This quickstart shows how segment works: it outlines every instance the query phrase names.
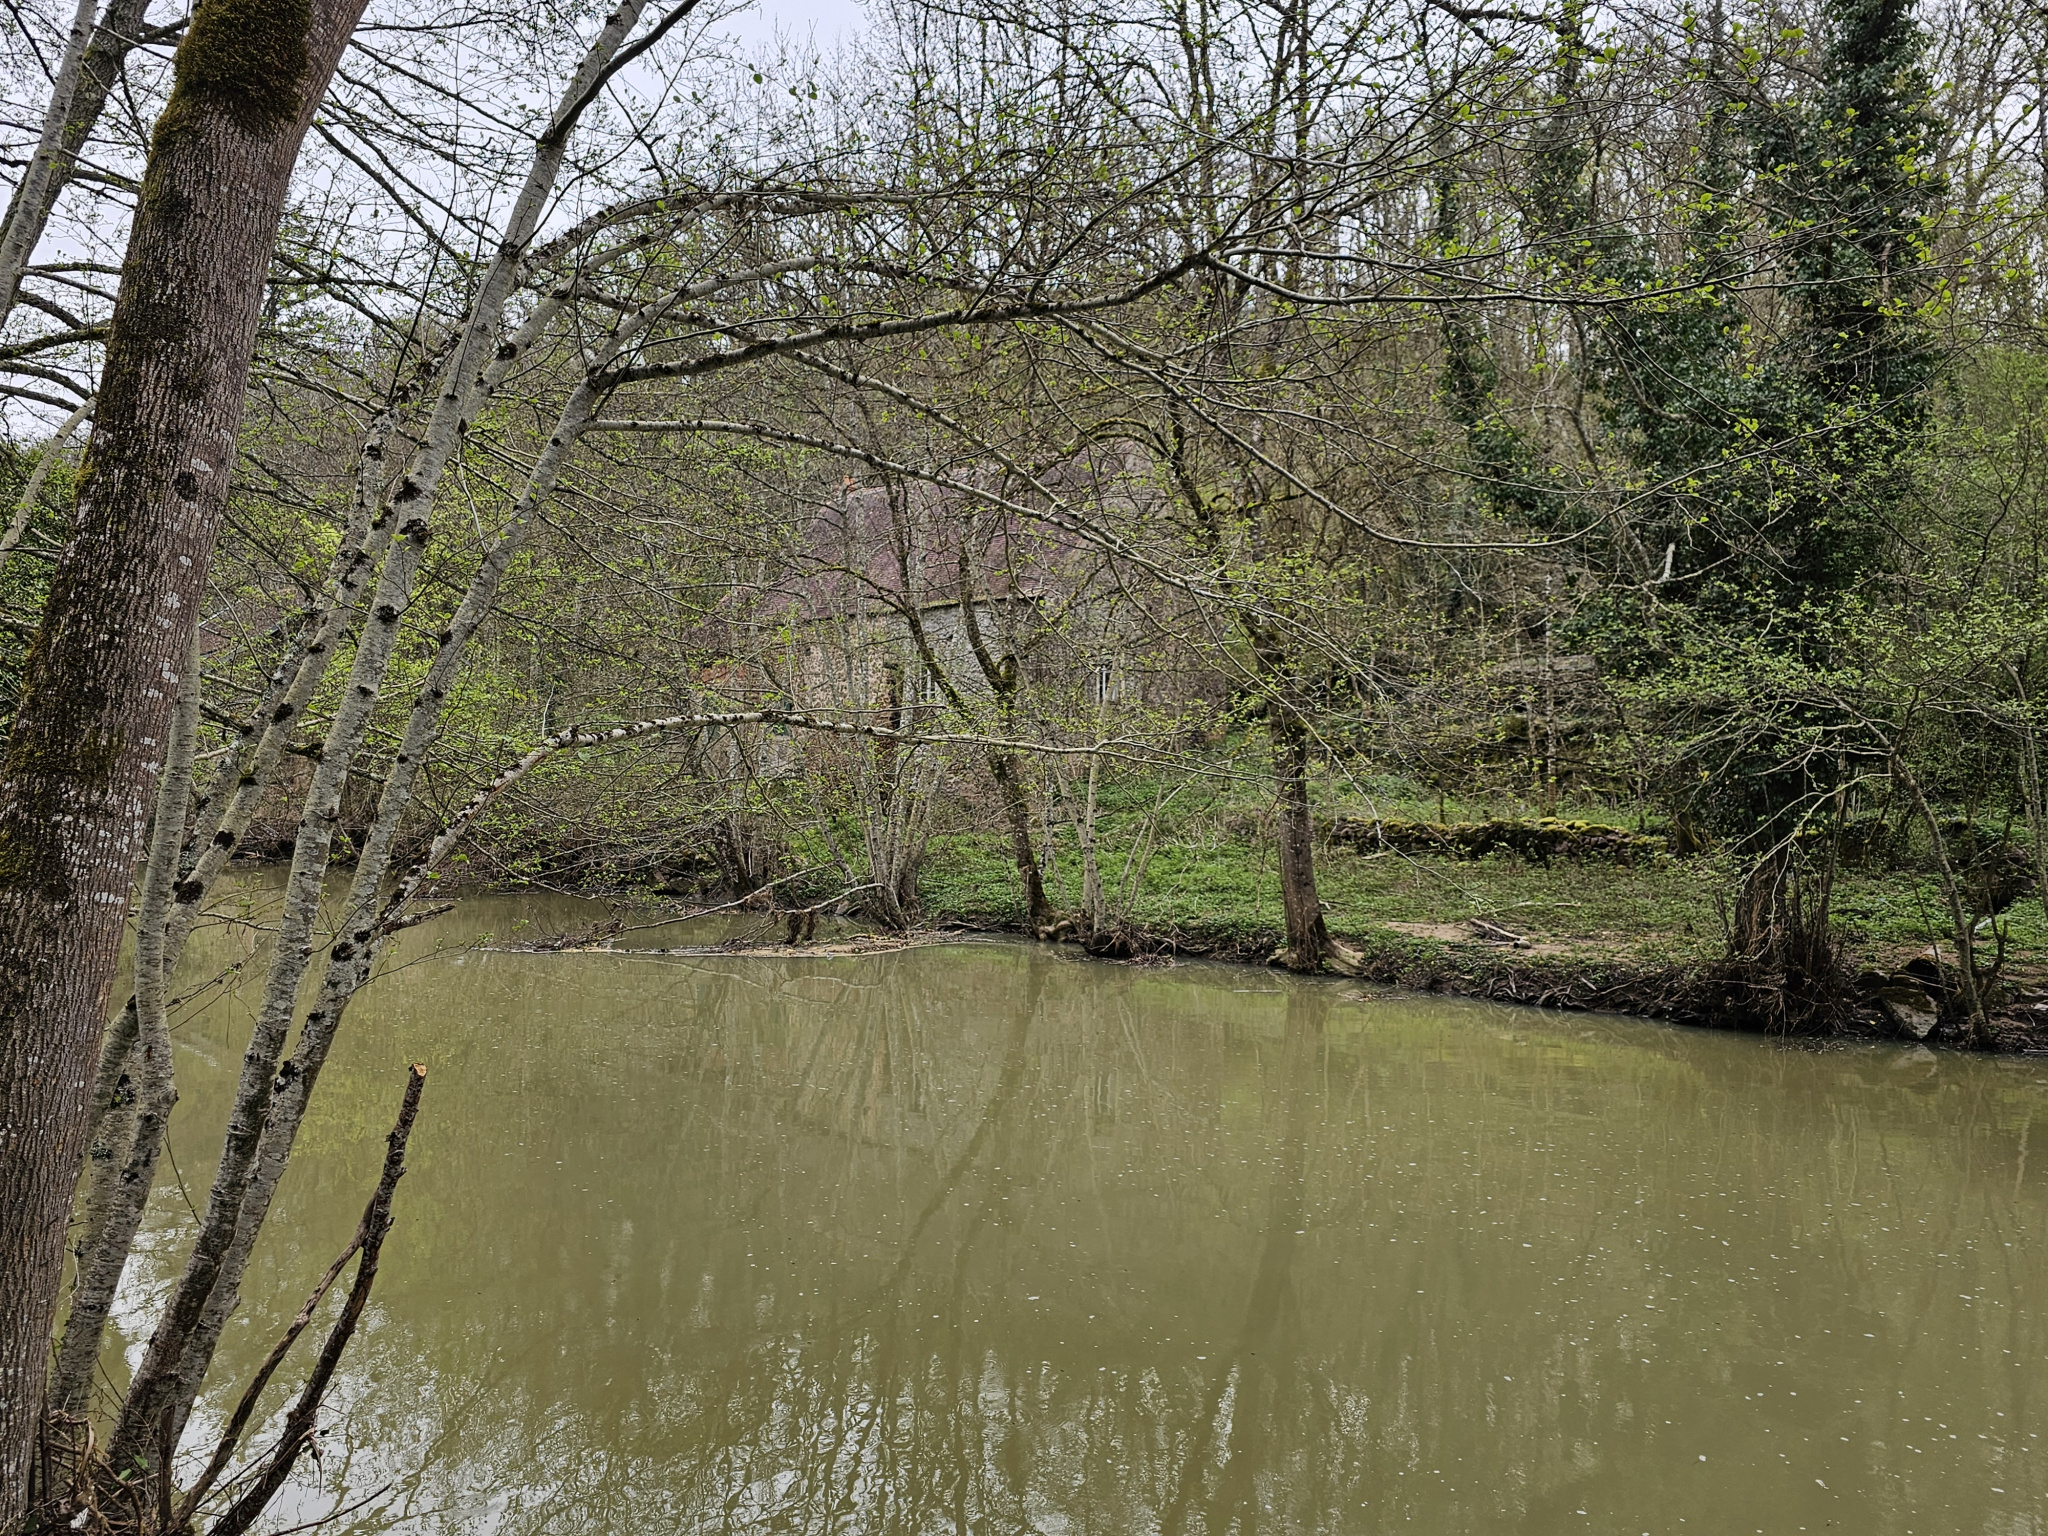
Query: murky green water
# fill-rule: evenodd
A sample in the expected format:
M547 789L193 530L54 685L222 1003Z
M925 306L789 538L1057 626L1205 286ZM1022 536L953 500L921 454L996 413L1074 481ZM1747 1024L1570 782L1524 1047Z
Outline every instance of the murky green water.
M422 933L353 1010L216 1376L239 1383L355 1226L410 1059L432 1067L375 1306L291 1515L375 1497L337 1529L473 1532L1026 1532L2035 1533L2048 1531L2048 1062L1985 1062L1881 1048L1814 1054L1659 1026L1289 983L1257 970L1200 965L1142 971L1009 945L961 945L866 959L706 959L462 951L460 939L528 917L571 927L571 911L490 900ZM183 1024L176 1156L193 1199L202 1198L255 986ZM152 1250L126 1300L128 1318L176 1257ZM206 960L253 952L249 935L214 931ZM183 1207L169 1180L152 1208L160 1232Z

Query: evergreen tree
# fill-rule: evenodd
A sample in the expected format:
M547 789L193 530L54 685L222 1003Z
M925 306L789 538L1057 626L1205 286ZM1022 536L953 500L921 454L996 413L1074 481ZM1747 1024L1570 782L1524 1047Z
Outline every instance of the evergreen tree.
M1902 483L1896 463L1923 422L1938 359L1923 311L1934 289L1926 230L1942 189L1929 160L1937 125L1929 109L1930 87L1922 63L1925 39L1909 0L1830 0L1813 98L1762 115L1756 141L1761 189L1796 319L1763 377L1776 396L1775 426L1786 458L1800 467L1775 542L1784 597L1794 602L1850 590L1882 566Z
M1688 563L1659 599L1681 604L1670 623L1705 658L1749 651L1766 669L1826 662L1827 617L1839 600L1882 574L1891 559L1893 514L1904 489L1900 461L1921 427L1937 361L1923 310L1931 291L1924 230L1941 189L1928 164L1933 131L1920 32L1907 0L1828 0L1812 92L1747 114L1756 187L1792 323L1768 345L1751 347L1732 281L1742 273L1733 224L1740 165L1731 140L1737 99L1723 68L1726 44L1717 13L1706 52L1708 103L1682 263L1660 271L1644 257L1635 279L1661 296L1618 312L1601 331L1606 414L1650 488L1658 533L1684 549ZM1734 956L1778 971L1787 1015L1819 1015L1834 1005L1836 974L1825 869L1803 875L1796 834L1832 802L1839 721L1804 709L1758 718L1742 696L1693 699L1719 720L1702 806L1747 852L1751 865L1731 925ZM1629 664L1637 673L1667 664L1642 643L1648 604L1621 602L1608 617L1615 633L1630 632Z

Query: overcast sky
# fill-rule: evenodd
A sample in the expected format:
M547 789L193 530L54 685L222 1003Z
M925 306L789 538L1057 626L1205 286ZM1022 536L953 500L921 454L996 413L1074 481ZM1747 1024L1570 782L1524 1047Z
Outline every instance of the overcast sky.
M821 52L830 52L834 44L846 35L859 30L866 12L858 0L757 0L750 10L725 23L725 28L742 41L753 46L769 45L780 35L799 41L810 35Z

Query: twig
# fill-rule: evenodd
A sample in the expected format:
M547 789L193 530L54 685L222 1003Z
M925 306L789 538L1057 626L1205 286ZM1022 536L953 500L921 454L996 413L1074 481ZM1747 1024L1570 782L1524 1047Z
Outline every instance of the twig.
M691 911L650 923L627 926L618 930L618 934L641 932L691 921L744 906L763 892L823 871L828 866L814 866L765 882L748 894L718 905ZM844 898L850 892L840 891L818 907L798 910L814 911Z
M321 1517L275 1532L272 1536L294 1536L298 1533L319 1528L354 1513L388 1493L395 1484L387 1483L354 1503L344 1508L339 1508Z
M425 1065L415 1063L409 1071L399 1116L387 1140L387 1154L380 1179L359 1227L360 1258L347 1300L293 1409L262 1477L212 1525L209 1536L242 1536L284 1484L299 1454L311 1440L319 1405L367 1304L377 1272L382 1243L392 1224L391 1205L396 1186L405 1171L404 1156L426 1075ZM244 1402L253 1408L253 1389Z
M156 1474L156 1514L158 1531L166 1536L173 1530L172 1519L173 1491L172 1480L172 1462L175 1439L173 1429L173 1404L166 1403L160 1417Z
M181 1173L178 1168L170 1142L167 1137L164 1144L166 1154L170 1161L181 1196L196 1221L200 1219Z
M362 1248L367 1230L361 1222L349 1242L315 1286L304 1305L249 1382L203 1474L187 1494L179 1514L178 1525L188 1524L198 1505L212 1489L236 1449L265 1387L296 1339L310 1323L319 1306L349 1260Z

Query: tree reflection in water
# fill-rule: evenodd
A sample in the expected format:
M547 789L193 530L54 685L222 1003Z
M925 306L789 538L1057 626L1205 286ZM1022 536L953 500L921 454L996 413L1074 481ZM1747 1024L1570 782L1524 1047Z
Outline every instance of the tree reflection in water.
M1001 945L812 962L475 953L410 966L365 994L294 1172L216 1377L239 1382L344 1236L378 1143L388 1063L419 1056L437 1075L378 1300L293 1517L393 1485L339 1529L522 1532L1137 1532L1676 1529L1911 1528L1937 1507L1947 1529L1999 1529L1999 1513L2044 1507L2028 1382L2048 1350L2023 1259L2048 1203L2047 1155L2026 1156L2039 1086L2016 1064L1802 1053L1645 1025L1361 994L1221 967L1149 972ZM203 1177L244 1023L230 999L185 1024L176 1150L188 1180ZM152 1251L134 1285L161 1284L177 1256Z

